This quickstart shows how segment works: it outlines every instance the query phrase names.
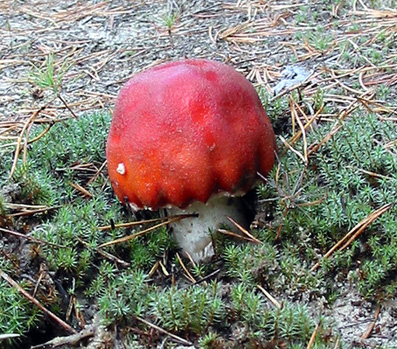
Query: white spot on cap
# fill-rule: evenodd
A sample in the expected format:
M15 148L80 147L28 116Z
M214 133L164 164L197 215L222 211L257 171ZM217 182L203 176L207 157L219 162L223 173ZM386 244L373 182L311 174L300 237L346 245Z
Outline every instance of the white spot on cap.
M123 163L119 163L116 170L120 175L124 175L125 173L125 167Z

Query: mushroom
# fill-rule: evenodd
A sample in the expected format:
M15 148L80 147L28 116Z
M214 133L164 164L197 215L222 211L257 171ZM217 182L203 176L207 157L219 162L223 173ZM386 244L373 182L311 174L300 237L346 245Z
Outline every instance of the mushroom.
M135 209L157 210L166 207L171 214L193 212L198 214L198 218L187 218L172 225L178 244L197 261L214 254L209 230L214 231L227 221L227 215L244 224L244 216L235 197L243 195L260 179L260 175L266 176L274 165L276 145L273 129L252 84L230 66L214 61L202 59L187 60L165 63L138 74L128 81L118 95L107 141L106 154L109 177L115 193L122 203L129 204Z

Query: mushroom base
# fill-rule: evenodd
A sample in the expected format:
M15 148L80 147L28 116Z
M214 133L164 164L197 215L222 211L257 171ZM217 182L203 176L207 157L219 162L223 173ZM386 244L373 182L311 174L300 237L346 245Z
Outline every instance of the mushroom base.
M232 228L232 224L225 216L231 217L242 226L246 226L246 221L241 203L240 198L236 197L215 196L205 203L195 202L185 209L173 208L167 210L171 215L191 213L197 213L198 217L184 219L171 225L175 237L179 245L184 251L189 253L193 260L197 262L214 255L214 251L211 234L215 234L222 224Z

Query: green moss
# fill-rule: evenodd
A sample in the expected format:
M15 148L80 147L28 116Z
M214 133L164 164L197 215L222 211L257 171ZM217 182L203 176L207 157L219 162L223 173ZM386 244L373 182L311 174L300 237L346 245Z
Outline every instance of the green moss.
M142 228L102 230L98 227L131 219L114 196L105 175L99 174L94 182L90 180L104 161L104 147L110 116L106 114L94 114L54 125L46 136L29 146L26 165L20 159L12 180L7 179L12 161L12 153L3 153L0 168L1 185L13 187L15 191L2 200L3 216L7 201L45 205L53 209L34 217L33 222L23 217L14 221L16 228L27 222L33 236L47 241L38 248L39 257L61 282L64 289L87 298L96 303L105 324L146 328L135 316L148 318L166 330L188 338L204 348L277 343L293 348L306 345L317 322L321 325L315 345L319 348L328 346L325 321L316 319L298 300L302 297L324 298L331 304L338 296L334 279L349 279L365 297L396 297L395 282L392 277L397 258L396 207L392 208L380 217L354 242L328 259L320 258L353 227L381 206L394 202L397 189L397 167L394 149L390 145L397 137L397 131L393 122L357 111L334 136L313 154L307 168L292 151L281 157L279 172L276 168L271 172L266 185L258 186L259 208L272 218L253 231L262 244L237 243L222 235L216 236L216 251L221 258L217 264L199 264L194 267L184 261L198 281L216 269L224 282L204 282L190 286L181 281L182 269L174 254L176 243L165 227L130 241L107 247L103 250L128 263L116 263L100 254L97 246L123 236L135 233ZM3 298L4 309L15 303L22 304L14 315L16 332L24 333L39 319L36 312L15 293L12 298ZM269 103L270 96L261 94L276 124L285 124L282 114L289 104L287 98L281 98L278 103ZM288 296L294 303L284 302L282 309L272 308L257 287L259 283L281 300ZM319 128L307 133L308 144L319 143L333 126L320 124ZM158 260L163 261L176 279L155 273L150 280L147 275ZM69 183L77 183L91 192L93 198L86 198ZM320 90L313 98L316 110L324 103L324 94ZM57 299L48 307L62 315L61 299ZM2 270L15 271L15 267L11 262L1 261ZM44 127L38 126L31 131L33 136L41 133ZM315 272L309 271L317 260L321 267ZM290 134L291 130L284 125L280 130ZM302 152L302 141L293 146ZM4 294L9 291L9 286L1 284ZM230 327L240 335L230 334ZM131 342L139 340L132 335Z
M158 320L161 326L173 332L198 335L202 335L208 330L210 326L214 326L221 321L225 326L225 305L220 294L222 286L215 281L208 286L195 286L184 289L168 288L163 291L157 291L152 293L151 312Z
M358 112L344 123L342 128L311 157L309 167L305 168L298 157L291 152L281 159L281 170L276 180L276 172L272 172L269 183L273 183L273 194L277 199L271 209L275 211L275 221L280 223L273 226L273 232L280 229L283 246L291 242L295 249L284 262L293 265L303 265L310 261L322 260L318 257L323 255L351 229L370 214L386 204L394 204L397 190L397 160L393 151L386 148L397 136L397 131L393 121L381 120L374 116ZM348 247L334 255L331 262L323 261L327 271L335 273L357 268L361 270L359 288L365 296L375 293L381 294L390 281L391 276L397 265L397 228L393 222L396 214L396 207L392 207L389 211L365 229L364 233ZM333 126L322 126L308 135L308 144L320 142ZM311 243L307 244L301 238L304 233ZM259 191L260 195L270 194L268 189ZM298 150L302 144L296 144ZM279 192L284 194L277 198Z
M17 334L21 335L36 325L40 317L38 310L34 308L28 300L19 294L17 290L6 283L2 280L0 280L0 334ZM10 346L20 342L20 338L16 338L7 340L1 344Z

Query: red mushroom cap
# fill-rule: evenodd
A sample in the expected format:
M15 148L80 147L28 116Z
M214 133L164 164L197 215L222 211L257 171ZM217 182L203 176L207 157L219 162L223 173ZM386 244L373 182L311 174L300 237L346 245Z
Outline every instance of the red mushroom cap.
M118 96L107 142L106 153L109 176L116 195L123 203L127 201L134 204L139 208L150 208L154 210L164 206L174 205L183 209L193 201L206 202L214 193L225 192L231 194L246 193L258 179L257 171L266 176L274 165L276 145L273 129L254 88L242 75L229 66L213 61L197 59L162 64L136 75L122 88Z

